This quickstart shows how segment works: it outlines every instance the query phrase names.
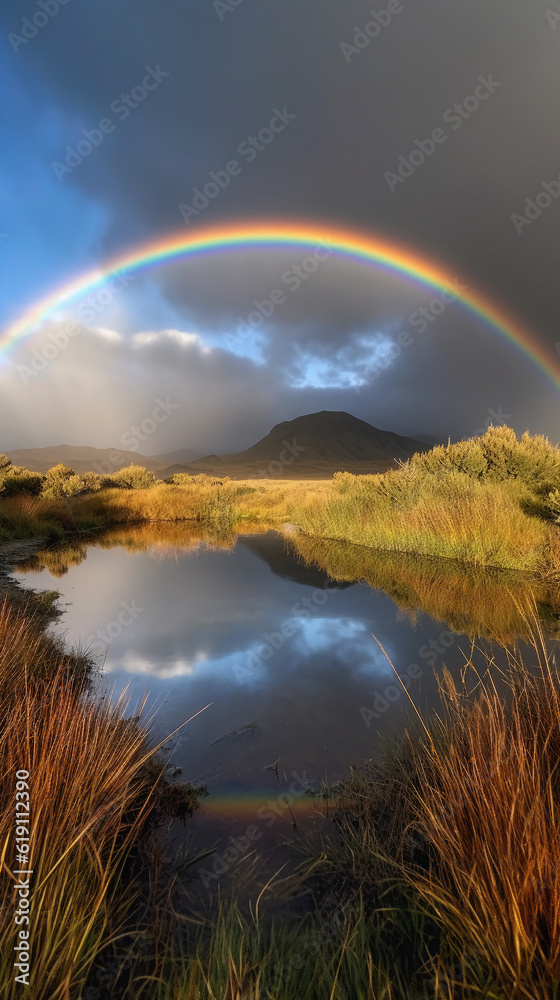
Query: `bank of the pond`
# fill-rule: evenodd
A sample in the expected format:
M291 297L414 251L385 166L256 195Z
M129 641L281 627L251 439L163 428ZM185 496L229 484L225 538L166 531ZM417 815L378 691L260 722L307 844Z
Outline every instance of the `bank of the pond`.
M31 486L25 476L6 473L0 484L0 542L46 534L53 541L69 533L78 534L117 524L186 521L202 522L221 532L240 531L247 523L279 526L290 521L310 536L368 546L376 550L452 559L473 566L525 572L546 580L560 592L560 450L541 437L524 434L520 440L508 427L489 428L485 435L416 454L399 468L382 474L356 475L340 471L327 481L240 481L203 475L176 474L162 483L144 469L132 467L110 477L87 473L79 477L64 467L57 467L42 477L32 473L35 495L12 493Z
M43 597L18 590L0 600L0 702L2 714L0 733L0 841L3 851L3 886L0 916L0 987L5 1000L21 996L22 985L28 987L33 1000L79 997L96 958L129 921L136 894L131 884L138 847L165 816L193 815L199 790L171 781L165 760L153 746L149 729L126 716L126 698L114 704L98 701L90 687L93 665L86 656L70 653L45 628L57 613L52 594ZM31 958L15 967L15 957L24 948ZM22 554L22 546L12 548L10 559ZM16 820L16 801L22 802Z

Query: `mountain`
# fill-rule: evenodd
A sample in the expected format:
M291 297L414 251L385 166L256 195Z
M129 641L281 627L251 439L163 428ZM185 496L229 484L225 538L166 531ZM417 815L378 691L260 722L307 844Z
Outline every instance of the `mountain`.
M56 464L63 463L78 473L94 471L108 474L130 464L140 464L155 472L158 478L164 479L178 472L227 476L238 479L248 478L321 479L330 477L336 470L358 473L382 472L395 465L395 459L406 459L415 452L428 450L424 442L379 429L345 412L323 410L277 424L266 436L244 451L232 454L203 456L198 452L188 448L155 456L145 456L137 452L81 446L62 445L31 449L18 449L7 453L13 464L43 473Z
M203 457L203 453L192 449L185 448L178 451L162 454L164 455L151 456L151 461L157 461L161 467L166 467L175 464L181 464L190 463L198 459Z
M110 448L100 449L88 446L63 445L31 449L21 449L5 452L14 465L22 466L33 471L44 473L57 464L62 463L70 467L78 474L89 471L109 474L114 471L131 464L140 464L153 471L163 468L161 461L156 458L143 456L136 452ZM118 461L113 461L119 455Z
M360 473L380 472L394 466L397 459L406 460L415 452L427 450L426 445L420 441L376 428L344 411L328 411L324 410L277 424L267 435L245 451L221 456L211 455L186 464L176 464L157 473L162 479L176 472L205 473L231 476L237 478L296 478L305 479L324 478L339 470Z

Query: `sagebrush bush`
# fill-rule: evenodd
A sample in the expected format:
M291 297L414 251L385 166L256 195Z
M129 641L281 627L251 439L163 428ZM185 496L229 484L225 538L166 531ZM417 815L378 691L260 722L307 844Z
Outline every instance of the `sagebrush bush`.
M207 487L220 486L234 481L229 477L218 477L212 476L202 473L196 475L192 475L188 473L175 473L164 482L171 485L176 485L190 487Z
M490 427L483 435L453 444L437 446L428 452L414 455L405 465L421 474L444 476L456 471L464 473L470 477L496 482L509 482L523 488L536 500L541 501L541 513L552 515L552 510L549 505L549 493L560 488L560 450L541 435L532 436L526 431L519 440L514 431L506 426Z
M42 495L47 498L58 498L64 495L65 484L75 476L74 470L62 463L61 462L47 471L43 480Z
M40 493L43 485L43 476L38 473L30 471L23 467L15 466L9 466L4 473L0 470L0 496L9 497L25 494L36 496Z
M117 487L129 489L146 489L157 484L158 481L154 473L139 465L132 464L117 471L110 476L111 484Z

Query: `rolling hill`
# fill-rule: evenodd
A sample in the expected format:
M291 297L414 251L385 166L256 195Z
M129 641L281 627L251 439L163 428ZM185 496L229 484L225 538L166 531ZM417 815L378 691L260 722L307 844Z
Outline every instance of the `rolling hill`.
M78 475L87 471L109 474L131 464L139 464L155 472L177 462L189 462L201 457L201 453L191 449L185 449L160 456L145 456L138 452L113 448L102 449L88 446L75 446L63 444L59 445L32 449L18 449L5 453L14 466L22 466L33 471L44 473L54 466L61 463L71 467Z
M395 465L395 460L406 459L415 452L429 450L422 441L378 429L344 411L329 411L323 410L276 424L268 434L246 450L231 454L202 456L200 452L187 448L155 456L145 456L137 452L109 448L103 449L86 446L59 445L32 449L18 449L6 453L14 464L42 473L60 462L69 466L77 473L91 471L109 474L129 464L143 465L163 480L178 471L194 475L203 473L240 479L255 478L321 479L330 477L337 470L359 473L382 472Z

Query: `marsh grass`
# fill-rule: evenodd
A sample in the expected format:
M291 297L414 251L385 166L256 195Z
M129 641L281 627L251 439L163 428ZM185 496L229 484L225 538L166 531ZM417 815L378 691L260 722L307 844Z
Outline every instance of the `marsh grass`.
M0 609L0 848L4 882L3 903L0 912L0 993L7 1000L21 996L21 987L14 982L13 949L16 942L14 877L9 873L22 865L16 862L15 823L15 771L29 771L31 900L30 911L31 993L33 1000L69 1000L79 995L95 957L124 929L134 898L127 867L140 836L157 815L166 812L169 798L183 798L186 810L194 811L197 797L185 785L180 795L166 780L165 765L150 742L150 731L129 717L126 692L113 704L92 698L87 691L88 661L69 655L21 610L4 601Z
M506 650L507 669L501 672L488 652L484 673L475 667L472 655L466 664L462 681L457 683L445 669L440 683L442 711L407 737L398 751L387 754L381 764L370 763L337 790L341 800L333 819L337 835L325 843L325 871L343 887L360 885L370 906L376 906L381 885L413 896L416 908L437 930L438 951L431 956L434 962L447 953L465 969L461 996L476 997L481 977L508 1000L555 1000L560 994L560 689L554 657L548 651L533 614L531 651L522 658L519 652Z
M387 906L368 914L358 897L351 909L323 909L320 914L293 921L266 920L254 913L243 913L235 903L221 907L214 921L206 926L190 949L176 943L168 946L166 955L160 955L156 970L148 972L150 962L146 955L132 964L128 986L118 995L125 1000L304 1000L465 1000L474 996L488 1000L507 1000L506 995L494 986L483 972L476 972L471 968L469 985L466 966L450 953L423 962L419 953L428 955L425 920L421 913Z
M447 671L443 677L444 714L437 722L437 733L445 748L443 753L434 739L421 739L413 753L418 789L415 799L413 824L427 841L431 860L428 871L411 869L408 878L455 943L470 947L491 969L498 983L512 1000L537 997L547 1000L560 996L560 685L555 661L548 652L538 630L533 637L533 661L528 667L516 653L508 653L507 682L510 689L508 699L500 697L494 680L494 664L480 681L482 691L470 707Z
M75 522L64 501L22 495L14 497L0 498L0 544L18 540L42 537L49 541L63 540L66 532L75 530Z
M541 555L551 529L547 522L524 511L514 488L509 484L474 480L464 473L454 473L443 477L420 475L409 468L379 476L335 477L331 491L319 503L307 504L297 514L296 522L307 534L333 539L340 539L386 551L450 558L474 565L537 572L541 563Z
M247 913L234 903L166 953L160 950L158 968L138 967L125 996L180 1000L466 1000L554 1000L560 997L560 681L554 659L542 638L533 607L527 627L533 638L529 650L504 650L504 667L499 669L493 654L473 647L459 680L444 670L440 680L441 710L428 720L419 717L400 743L386 744L382 757L351 770L350 778L328 791L329 825L318 843L299 844L307 855L298 874L297 885L306 887L315 903L312 913L278 922L267 910L267 893L274 895L274 884L257 891Z

